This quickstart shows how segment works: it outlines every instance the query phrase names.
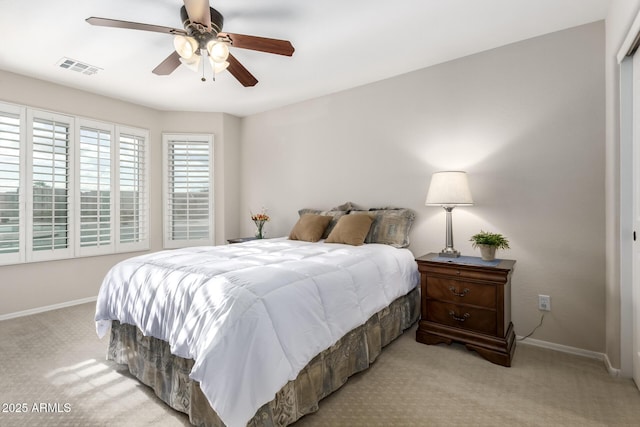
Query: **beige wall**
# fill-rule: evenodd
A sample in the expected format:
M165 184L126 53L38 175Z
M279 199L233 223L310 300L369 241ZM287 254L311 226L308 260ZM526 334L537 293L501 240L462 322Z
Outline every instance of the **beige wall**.
M163 112L14 74L0 71L0 100L17 104L148 129L150 137L150 212L151 251L162 249L162 152L161 148L162 132L214 133L215 154L215 231L216 243L223 243L226 238L238 236L238 221L233 217L239 206L238 192L240 183L239 166L239 143L240 119L227 114ZM5 266L0 266L0 316L6 316L23 311L95 297L105 274L112 265L137 253L122 254Z
M607 258L606 281L606 353L612 366L621 369L623 375L628 376L632 374L630 341L631 325L631 289L629 265L624 266L621 280L620 235L620 190L620 139L619 130L620 116L619 75L620 71L616 56L629 29L640 8L640 0L612 0L606 23L606 170L606 210L607 214L606 227L607 232L606 249ZM626 244L630 245L629 230L625 230ZM629 207L628 193L624 193L622 198Z
M416 256L444 247L444 210L423 205L431 173L439 170L460 169L467 170L476 206L454 209L454 245L465 254L477 256L467 239L481 229L500 232L510 238L512 249L498 255L518 260L513 281L513 319L517 335L527 335L538 323L537 294L551 295L553 309L533 338L596 352L605 352L605 137L604 22L598 22L503 47L375 83L242 119L242 212L267 207L273 219L266 228L270 236L286 235L297 219L296 211L302 207L329 208L349 200L369 207L387 205L409 207L417 212L411 248ZM241 224L245 235L254 232L248 217Z

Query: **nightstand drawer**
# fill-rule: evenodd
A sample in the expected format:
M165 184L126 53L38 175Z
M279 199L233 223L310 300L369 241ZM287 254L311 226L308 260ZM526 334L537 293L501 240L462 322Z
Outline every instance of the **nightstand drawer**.
M505 272L500 270L494 270L490 268L479 269L478 267L451 264L447 263L429 263L431 264L420 266L419 264L419 270L427 272L431 276L447 276L462 279L467 279L487 281L494 283L506 283L507 279Z
M495 285L486 285L458 280L427 276L427 298L429 298L456 303L474 305L492 309L496 309L496 295L497 293Z
M495 335L497 327L496 315L495 311L482 309L432 300L427 300L427 320L437 323L463 329L470 330L490 335Z

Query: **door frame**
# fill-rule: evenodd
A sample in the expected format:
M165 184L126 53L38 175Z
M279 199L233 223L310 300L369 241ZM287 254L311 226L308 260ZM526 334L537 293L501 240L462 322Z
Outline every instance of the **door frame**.
M627 377L633 377L633 356L634 348L633 323L634 319L633 288L634 279L640 282L640 278L633 278L633 234L634 230L633 217L633 203L634 199L633 182L633 57L640 44L640 12L636 17L628 33L617 54L619 69L620 120L619 173L619 270L620 306L620 375Z

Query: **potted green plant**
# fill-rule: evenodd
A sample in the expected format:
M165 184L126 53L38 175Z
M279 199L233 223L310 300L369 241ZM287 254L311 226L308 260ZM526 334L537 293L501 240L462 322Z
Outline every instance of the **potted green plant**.
M509 249L509 240L499 233L486 232L481 230L481 232L476 234L471 237L472 247L480 249L482 259L488 261L495 259L495 253L496 249Z

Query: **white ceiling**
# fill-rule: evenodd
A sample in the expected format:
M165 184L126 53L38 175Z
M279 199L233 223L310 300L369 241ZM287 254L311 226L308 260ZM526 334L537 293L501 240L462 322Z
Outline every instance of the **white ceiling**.
M201 82L200 75L181 66L170 76L156 76L150 72L173 50L172 36L159 33L91 26L84 19L94 16L182 28L179 13L182 0L0 0L0 26L4 35L0 48L0 69L33 77L163 110L222 112L244 116L376 81L517 41L595 21L605 19L610 0L343 0L304 1L300 0L211 0L211 5L225 16L223 31L290 40L296 49L293 58L233 48L232 53L260 81L254 88L244 88L226 70L211 81L211 70L207 69L207 82ZM60 68L56 65L63 56L102 68L97 74L90 76Z

